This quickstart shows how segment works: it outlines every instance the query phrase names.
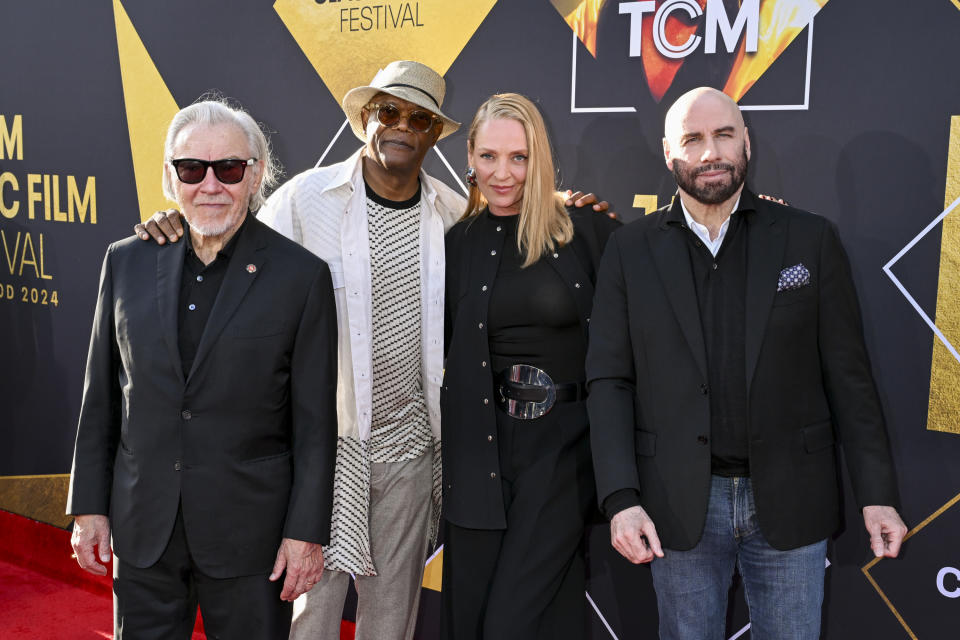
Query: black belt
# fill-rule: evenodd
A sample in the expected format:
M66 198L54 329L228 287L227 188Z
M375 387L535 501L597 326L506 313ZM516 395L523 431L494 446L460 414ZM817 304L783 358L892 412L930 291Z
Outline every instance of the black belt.
M495 380L497 405L507 414L517 419L536 419L546 414L556 402L571 402L584 400L587 396L586 385L581 382L564 383L556 384L546 372L531 365L517 364L499 373Z
M505 398L525 402L542 402L546 400L547 390L542 386L510 381L501 375L497 381L498 387ZM554 402L571 402L585 400L587 396L586 384L581 382L554 384L555 394Z

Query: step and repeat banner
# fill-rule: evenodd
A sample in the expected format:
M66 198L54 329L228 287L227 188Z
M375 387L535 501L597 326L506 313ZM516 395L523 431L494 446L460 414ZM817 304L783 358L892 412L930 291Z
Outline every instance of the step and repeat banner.
M289 177L318 163L340 162L359 146L338 106L340 98L392 59L418 59L445 74L448 89L443 111L468 124L479 104L492 93L515 90L538 101L552 134L561 187L595 191L628 222L671 201L675 185L661 158L663 112L680 95L694 86L714 85L739 102L750 130L754 153L747 184L835 220L851 258L877 381L884 401L910 535L900 559L873 562L861 518L847 493L845 527L830 543L824 612L824 638L956 638L960 611L960 379L960 0L648 0L164 0L5 0L0 7L0 474L0 507L65 527L62 514L100 265L107 244L132 233L133 224L168 204L161 194L162 141L167 123L177 109L212 91L241 102L267 130ZM591 638L656 638L656 611L648 567L631 566L610 549L608 528L597 525L588 537ZM459 189L466 163L465 130L443 140L427 158L426 170ZM418 638L437 638L441 550L428 563ZM733 582L727 637L750 637L741 584Z

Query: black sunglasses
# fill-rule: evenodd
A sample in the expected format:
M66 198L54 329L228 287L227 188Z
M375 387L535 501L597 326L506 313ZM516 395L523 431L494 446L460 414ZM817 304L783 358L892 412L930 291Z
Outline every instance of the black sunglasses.
M403 115L400 109L392 104L369 103L365 108L369 111L376 111L378 122L386 127L392 127L397 125ZM440 118L426 111L415 110L406 114L408 125L414 132L423 133L429 131L433 126L435 122L443 122Z
M246 167L255 163L257 158L251 158L247 160L235 159L225 159L209 161L187 158L171 160L169 164L173 165L180 181L187 184L197 184L203 181L206 175L208 167L212 167L215 176L222 184L236 184L242 181L244 176Z

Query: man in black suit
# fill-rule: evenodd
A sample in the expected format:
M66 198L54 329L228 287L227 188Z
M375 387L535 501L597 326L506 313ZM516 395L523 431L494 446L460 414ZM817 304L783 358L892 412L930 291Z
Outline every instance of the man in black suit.
M133 237L110 245L104 262L88 359L67 510L76 516L72 542L80 566L94 574L105 575L113 535L116 638L189 638L199 604L210 637L286 639L294 599L318 581L323 569L322 546L329 538L336 432L336 315L330 273L324 262L256 220L249 210L258 208L274 171L266 139L250 115L217 102L199 102L178 112L170 126L165 149L164 192L178 202L189 224L186 241L168 249Z
M897 512L898 494L882 413L864 343L860 313L848 262L833 226L820 216L759 199L743 187L751 144L737 105L720 91L700 87L682 96L667 113L663 146L666 163L678 182L679 193L672 204L616 232L607 246L598 277L587 362L588 402L599 499L611 522L612 546L633 563L651 562L660 615L660 637L690 640L723 637L728 593L735 565L742 575L750 608L753 639L818 638L827 538L837 529L840 516L835 443L842 445L855 494L876 556L896 557L906 529Z

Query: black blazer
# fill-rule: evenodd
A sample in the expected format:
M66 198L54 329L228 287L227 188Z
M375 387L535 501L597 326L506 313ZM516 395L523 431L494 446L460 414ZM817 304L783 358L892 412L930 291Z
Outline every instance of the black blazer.
M748 396L749 459L759 525L768 542L777 549L791 549L823 539L835 531L839 522L839 493L835 441L842 445L858 505L898 505L894 472L881 409L863 339L861 316L849 265L833 225L819 216L756 198L744 189L737 215L748 215L745 320L746 380ZM666 221L681 216L679 196L672 204L621 229L609 240L598 279L587 364L589 414L599 501L621 488L637 489L665 547L688 550L701 538L710 486L710 420L705 349L684 228ZM777 292L781 270L800 264L809 270L809 285Z
M282 537L328 543L336 440L336 315L329 268L320 259L251 217L237 243L189 374L184 380L178 346L178 303L186 242L167 247L132 237L109 246L104 262L89 352L67 507L68 514L106 514L111 518L115 553L138 568L153 565L165 548L181 503L190 552L202 571L217 578L270 572Z
M487 329L488 308L506 235L504 227L483 213L452 227L446 235L446 269L445 370L441 394L444 512L447 521L466 528L497 529L506 527L497 440L489 437L497 432ZM586 340L592 305L596 269L608 236L620 224L586 207L581 209L568 209L576 231L571 243L543 257L558 273L566 284L576 304Z

